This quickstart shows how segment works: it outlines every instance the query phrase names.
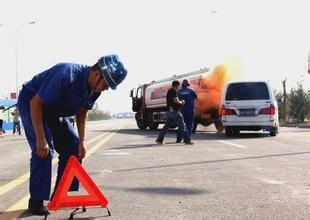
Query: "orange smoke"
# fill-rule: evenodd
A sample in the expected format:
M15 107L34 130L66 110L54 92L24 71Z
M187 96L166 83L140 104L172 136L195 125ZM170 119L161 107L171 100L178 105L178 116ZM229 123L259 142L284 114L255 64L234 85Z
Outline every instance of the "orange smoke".
M213 111L219 111L220 106L224 87L227 82L240 78L241 70L241 66L239 60L235 60L219 65L214 68L212 72L206 75L202 76L201 80L200 85L196 90L199 95L199 100L197 101L195 110L197 115L199 116L204 113L210 113Z

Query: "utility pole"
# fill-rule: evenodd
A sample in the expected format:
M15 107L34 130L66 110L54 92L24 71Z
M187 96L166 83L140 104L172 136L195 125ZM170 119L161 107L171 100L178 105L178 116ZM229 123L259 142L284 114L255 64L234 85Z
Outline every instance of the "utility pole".
M308 74L310 74L310 50L308 50L308 69L307 67L308 71Z
M286 83L287 79L286 79L282 81L283 89L283 110L284 120L286 123L287 119L287 108L286 110L287 106L286 104L287 102L287 98L286 87Z

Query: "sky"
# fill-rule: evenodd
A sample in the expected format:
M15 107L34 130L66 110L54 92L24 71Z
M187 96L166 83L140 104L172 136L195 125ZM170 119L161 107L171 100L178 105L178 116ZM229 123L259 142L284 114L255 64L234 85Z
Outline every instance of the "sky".
M228 1L218 0L214 1L202 0L183 1L179 0L156 0L151 1L141 0L121 1L89 0L85 1L75 0L30 0L26 1L6 0L0 0L0 98L12 91L16 91L16 44L17 52L18 86L30 79L36 74L60 62L71 62L92 65L102 56L110 53L118 54L128 70L128 76L116 91L108 91L103 93L98 101L99 107L113 113L125 111L131 111L131 100L129 96L130 89L141 84L164 78L197 70L203 67L211 67L233 60L239 60L242 66L243 80L269 80L272 86L277 89L281 89L281 80L287 79L288 89L295 86L301 80L306 88L310 89L310 77L307 73L307 58L310 45L309 15L307 1L276 1L254 0L250 1L232 0ZM36 24L28 24L34 20Z

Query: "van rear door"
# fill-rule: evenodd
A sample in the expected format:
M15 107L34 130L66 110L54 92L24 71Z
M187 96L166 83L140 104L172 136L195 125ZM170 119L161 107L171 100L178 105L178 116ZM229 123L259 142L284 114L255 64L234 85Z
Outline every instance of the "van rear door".
M268 121L271 119L271 115L260 113L268 113L262 109L267 109L271 107L271 95L268 87L265 82L239 82L229 84L226 90L225 99L223 103L223 107L222 116L224 120L229 121L237 120L246 122L247 121Z

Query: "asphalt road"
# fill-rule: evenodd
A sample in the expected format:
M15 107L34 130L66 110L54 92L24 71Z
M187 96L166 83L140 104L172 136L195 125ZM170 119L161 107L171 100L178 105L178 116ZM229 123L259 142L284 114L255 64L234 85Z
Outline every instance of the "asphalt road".
M222 134L217 134L213 128L201 128L193 138L196 144L192 146L174 143L176 133L172 130L165 140L167 145L158 146L154 144L158 131L141 131L137 129L134 120L112 120L92 123L88 127L88 155L83 165L108 199L112 216L108 217L105 209L97 208L87 209L86 213L78 214L75 219L310 219L310 129L290 128L281 128L278 137L271 137L263 133L253 133L241 134L237 137L229 138ZM13 136L9 135L0 140L0 219L13 219L19 217L23 219L44 219L41 217L29 216L25 211L28 199L29 150L24 136ZM47 219L67 219L72 210L60 210L51 214ZM57 163L55 159L53 173L55 174Z

